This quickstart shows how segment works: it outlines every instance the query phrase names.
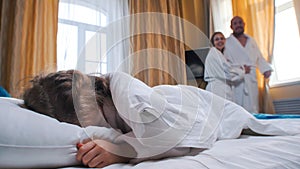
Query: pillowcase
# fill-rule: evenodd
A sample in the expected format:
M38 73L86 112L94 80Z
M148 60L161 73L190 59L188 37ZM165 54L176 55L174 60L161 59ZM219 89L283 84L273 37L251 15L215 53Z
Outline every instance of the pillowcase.
M20 107L19 104L23 104L23 100L11 98L0 97L0 130L1 128L0 137L0 168L47 168L78 165L79 163L75 157L77 151L76 144L86 138L87 136L84 129L78 126L60 122L52 118Z

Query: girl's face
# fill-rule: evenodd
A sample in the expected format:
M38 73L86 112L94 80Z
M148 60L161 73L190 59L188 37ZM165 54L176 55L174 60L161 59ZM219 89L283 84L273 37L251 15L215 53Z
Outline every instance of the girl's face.
M221 51L225 46L226 39L225 38L223 34L216 34L213 39L214 45L217 49Z

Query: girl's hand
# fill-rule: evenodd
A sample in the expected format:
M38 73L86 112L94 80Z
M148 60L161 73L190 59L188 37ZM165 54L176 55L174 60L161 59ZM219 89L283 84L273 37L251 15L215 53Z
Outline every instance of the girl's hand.
M80 146L80 144L77 145L78 149L78 151L76 157L77 160L82 162L85 165L89 167L96 168L100 168L116 163L123 163L127 162L131 159L130 158L119 156L110 152L109 150L114 150L111 152L115 152L115 150L119 147L116 145L111 143L104 140L93 140L95 141L90 141Z
M249 74L251 70L251 66L244 65L244 69L246 74Z

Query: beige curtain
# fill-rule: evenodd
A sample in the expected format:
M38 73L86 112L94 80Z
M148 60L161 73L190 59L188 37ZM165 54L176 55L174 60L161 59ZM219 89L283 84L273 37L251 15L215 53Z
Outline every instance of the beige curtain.
M129 4L130 12L132 17L131 22L131 27L133 38L131 38L132 54L132 74L146 83L151 86L162 84L187 84L185 62L185 50L203 47L203 41L207 42L206 32L208 35L208 16L203 14L209 9L203 6L209 1L201 0L148 0L141 1L139 0L129 0ZM196 31L200 31L204 32L197 35ZM204 40L198 38L204 35Z
M245 32L254 38L257 42L260 48L263 55L267 61L271 62L273 54L274 36L274 19L275 13L274 9L275 7L274 0L232 0L233 15L236 16L236 15L240 16L245 20L246 24L245 28ZM258 84L260 95L259 101L260 105L260 112L269 113L274 113L273 101L269 93L268 80L264 80L263 76L258 72Z
M183 29L184 34L183 32L185 46L185 50L195 50L203 48L209 48L210 46L210 42L209 38L212 31L210 26L211 22L210 13L210 0L180 0L181 6L180 10L181 10L183 21L184 19ZM198 79L188 79L187 84L189 85L196 86L200 88L205 89L207 83L201 78L196 78Z
M130 0L129 6L131 15L131 28L133 36L131 40L132 52L132 60L133 64L132 69L132 74L149 85L150 86L155 86L161 84L172 84L185 83L186 79L185 72L185 68L182 63L184 62L184 45L181 41L182 37L182 25L177 17L180 17L180 5L178 0L147 0L143 1L137 0Z
M210 1L206 0L180 0L181 6L180 10L182 14L182 18L189 22L201 30L204 34L209 35L210 32L208 31L210 30L209 25L209 11ZM185 36L187 34L195 35L195 32L194 34L190 32L185 32Z
M186 50L197 49L205 47L209 47L209 44L207 44L207 39L209 42L210 32L210 1L206 0L180 0L181 5L180 12L181 10L183 20L185 21L183 25L185 46Z
M29 78L38 73L52 70L56 70L56 39L58 15L58 0L0 0L0 60L1 66L0 79L1 85L5 87L10 92L13 97L18 97Z

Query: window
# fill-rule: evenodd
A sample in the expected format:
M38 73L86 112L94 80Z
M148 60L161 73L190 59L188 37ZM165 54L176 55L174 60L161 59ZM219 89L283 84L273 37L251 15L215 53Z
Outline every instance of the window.
M59 13L57 45L57 69L60 70L72 69L76 69L80 70L85 73L92 73L99 72L104 74L107 73L107 64L105 55L106 47L106 33L100 30L107 25L107 16L104 11L100 11L96 8L92 8L91 6L86 6L92 4L82 1L73 1L73 3L67 3L62 0L59 4Z
M300 62L300 58L298 50L300 49L300 39L296 16L294 7L293 0L275 0L276 9L275 20L275 32L274 53L273 62L272 64L274 69L274 73L271 77L270 86L284 85L288 85L296 83L300 83L300 68L299 64Z

